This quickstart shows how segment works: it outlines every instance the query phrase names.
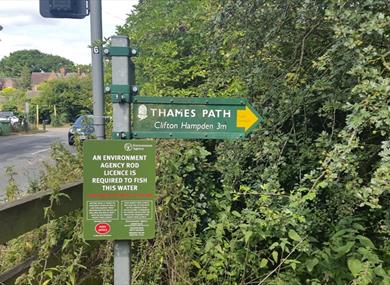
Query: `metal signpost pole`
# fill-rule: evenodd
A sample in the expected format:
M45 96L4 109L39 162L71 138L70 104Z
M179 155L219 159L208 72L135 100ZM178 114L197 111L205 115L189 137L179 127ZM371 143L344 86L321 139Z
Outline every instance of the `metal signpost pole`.
M90 1L91 31L92 53L93 98L93 105L95 132L98 139L104 139L104 118L103 71L102 42L102 31L101 0ZM114 285L130 285L130 241L114 241ZM130 132L130 104L113 104L113 132ZM128 57L112 57L112 80L113 84L129 85L129 61ZM112 46L118 46L129 47L129 42L127 37L112 37Z
M89 1L91 32L92 65L93 96L93 106L94 124L96 137L101 140L105 138L104 119L104 105L103 82L103 67L102 44L102 15L101 0L92 0L94 1Z
M131 241L122 240L120 241L114 241L114 285L127 285L131 284L130 273L131 261L130 263L131 250L130 252ZM113 133L120 137L113 137L120 139L129 138L130 130L130 102L122 102L120 103L113 103ZM128 56L112 56L112 85L130 85L130 60ZM112 36L111 41L112 47L122 47L129 48L129 38L122 36Z

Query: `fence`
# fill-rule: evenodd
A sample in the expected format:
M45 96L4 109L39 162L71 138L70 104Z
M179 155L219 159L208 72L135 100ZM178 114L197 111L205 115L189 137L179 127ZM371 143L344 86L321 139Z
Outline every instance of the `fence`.
M0 238L0 244L3 244L10 240L30 231L43 225L47 222L47 220L44 215L44 208L50 206L50 197L53 191L43 191L0 206L0 223L1 227ZM53 205L54 219L65 215L72 211L77 210L82 208L82 182L77 182L65 186L59 190L67 196L62 195L58 204ZM13 284L17 277L27 271L31 263L35 258L31 257L13 268L0 274L0 284Z

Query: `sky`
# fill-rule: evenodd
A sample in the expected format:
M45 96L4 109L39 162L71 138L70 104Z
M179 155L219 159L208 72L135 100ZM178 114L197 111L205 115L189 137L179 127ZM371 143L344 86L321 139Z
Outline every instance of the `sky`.
M25 49L37 49L45 53L61 56L71 60L77 64L91 64L91 53L88 47L90 44L90 16L83 19L61 19L43 18L39 12L39 0L0 0L0 24L3 28L0 32L0 59L15 51ZM138 3L138 0L102 0L102 5L103 37L109 37L115 34L116 26L124 24L128 14L130 14L133 6Z

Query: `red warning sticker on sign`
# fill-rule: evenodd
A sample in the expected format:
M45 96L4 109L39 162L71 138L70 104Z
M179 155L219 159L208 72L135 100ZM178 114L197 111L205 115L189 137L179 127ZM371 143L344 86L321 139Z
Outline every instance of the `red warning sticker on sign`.
M111 228L109 224L107 223L100 223L95 226L95 231L99 234L104 235L102 234L107 234L109 233Z

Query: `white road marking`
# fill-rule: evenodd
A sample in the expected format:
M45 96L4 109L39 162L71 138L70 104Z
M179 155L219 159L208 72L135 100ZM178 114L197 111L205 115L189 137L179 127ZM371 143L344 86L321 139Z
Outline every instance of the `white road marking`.
M41 150L31 153L31 155L35 155L42 152L45 152L51 149L49 148Z

